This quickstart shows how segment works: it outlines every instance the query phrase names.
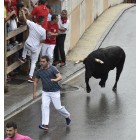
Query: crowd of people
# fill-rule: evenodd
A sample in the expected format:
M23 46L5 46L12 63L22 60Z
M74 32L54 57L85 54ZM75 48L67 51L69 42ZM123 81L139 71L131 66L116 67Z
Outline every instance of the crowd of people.
M34 82L34 78L33 77L37 61L38 61L40 57L45 55L49 57L50 61L50 65L51 64L55 66L60 65L60 67L62 67L66 66L66 59L64 47L64 44L66 36L69 26L69 22L67 10L62 10L60 15L55 14L55 9L48 5L47 0L39 0L35 5L31 0L32 9L31 11L27 8L28 6L24 4L24 0L4 0L4 12L5 10L4 20L7 27L7 32L9 32L15 30L21 25L26 24L29 28L29 35L26 41L22 52L18 59L21 63L25 63L26 61L26 55L30 55L31 61L30 70L28 80L28 82ZM13 37L7 44L7 50L10 50L16 44L22 41L21 39L19 42L18 38L22 39L17 35L17 37Z

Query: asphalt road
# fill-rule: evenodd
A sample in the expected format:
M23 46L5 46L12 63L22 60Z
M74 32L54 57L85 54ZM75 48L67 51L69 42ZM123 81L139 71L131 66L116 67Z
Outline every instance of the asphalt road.
M10 119L16 121L18 125L19 133L30 136L35 140L135 140L136 138L136 75L136 23L135 25L136 15L135 17L136 8L134 7L125 12L113 28L104 41L101 47L105 47L111 45L119 45L125 50L126 54L126 59L123 71L120 77L118 84L118 91L116 95L112 90L115 81L115 77L116 71L114 70L109 73L109 77L106 84L106 88L101 88L98 84L99 80L92 78L90 80L91 89L92 89L91 93L86 93L85 88L84 78L84 74L81 74L80 76L69 82L64 86L66 90L62 92L62 103L71 114L72 123L68 128L65 123L65 119L57 113L53 106L51 104L50 121L50 125L49 132L47 133L39 129L38 126L41 122L41 101L38 102L29 107L17 115Z

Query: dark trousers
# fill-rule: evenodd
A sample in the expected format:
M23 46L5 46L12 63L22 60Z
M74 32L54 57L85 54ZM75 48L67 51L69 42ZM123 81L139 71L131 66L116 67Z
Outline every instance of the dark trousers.
M60 61L61 58L61 62L64 62L64 64L66 60L64 48L64 44L66 36L66 34L61 34L57 36L56 41L56 45L54 51L54 62L59 61Z

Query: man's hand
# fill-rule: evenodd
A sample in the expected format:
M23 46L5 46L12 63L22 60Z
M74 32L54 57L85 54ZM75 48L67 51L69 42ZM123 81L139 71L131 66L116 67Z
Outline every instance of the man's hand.
M47 32L47 36L57 36L58 34L59 33Z
M47 36L52 36L52 33L51 32L47 32Z
M16 14L14 9L11 13L12 15L15 14Z
M15 10L13 10L12 12L11 10L10 16L15 15L16 15Z
M35 93L33 93L33 98L34 100L37 96L37 94Z
M22 8L21 13L24 14L25 14L25 12Z

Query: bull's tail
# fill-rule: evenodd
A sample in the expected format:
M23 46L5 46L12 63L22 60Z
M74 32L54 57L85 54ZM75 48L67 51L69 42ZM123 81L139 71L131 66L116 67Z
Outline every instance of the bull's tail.
M83 62L85 60L79 60L74 63L75 64L77 64Z

